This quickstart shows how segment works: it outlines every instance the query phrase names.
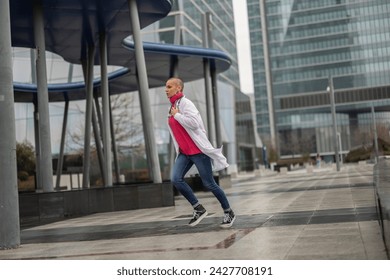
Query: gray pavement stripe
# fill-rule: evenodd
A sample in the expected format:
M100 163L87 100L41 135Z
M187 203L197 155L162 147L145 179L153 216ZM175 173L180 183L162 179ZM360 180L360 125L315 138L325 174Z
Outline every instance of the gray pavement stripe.
M220 217L206 217L203 222L194 228L190 228L182 219L165 221L140 223L133 223L87 226L83 226L49 229L32 229L22 232L21 237L23 244L60 242L83 241L129 238L190 233L215 231L224 230L219 228ZM367 221L377 220L376 207L361 207L359 208L347 208L324 210L304 211L243 215L238 214L237 219L233 227L235 229L253 229L263 227L298 225Z

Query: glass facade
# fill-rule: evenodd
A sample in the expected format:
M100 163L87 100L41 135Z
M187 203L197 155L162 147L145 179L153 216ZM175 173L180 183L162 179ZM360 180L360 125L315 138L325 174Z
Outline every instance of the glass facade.
M360 144L360 138L352 135L361 135L361 131L365 130L360 115L370 113L372 105L376 111L382 110L389 104L390 90L390 51L388 47L390 40L390 1L383 0L247 0L252 47L258 131L263 139L270 139L270 124L269 119L274 113L277 136L277 144L281 156L292 156L291 146L287 149L288 143L302 143L293 152L316 154L332 154L334 150L331 139L330 97L327 90L329 79L333 79L336 103L337 121L343 152ZM383 115L376 113L377 122L384 123L390 121ZM267 86L266 73L272 77L271 84ZM264 65L267 57L271 63L267 70ZM273 101L274 112L270 112L268 104ZM272 93L272 101L267 96L267 91ZM262 6L265 20L261 18ZM264 52L265 44L268 48L268 52ZM262 36L267 33L266 41Z

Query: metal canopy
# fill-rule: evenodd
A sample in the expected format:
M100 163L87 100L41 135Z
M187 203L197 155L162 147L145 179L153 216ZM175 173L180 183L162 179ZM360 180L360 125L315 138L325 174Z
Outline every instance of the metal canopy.
M122 40L133 33L130 21L129 5L127 0L17 0L10 1L12 46L18 47L35 48L34 40L33 17L33 3L41 1L42 5L45 30L46 50L58 54L70 63L78 64L86 58L87 46L93 44L98 46L99 34L106 31L109 48L108 61L108 65L123 65L124 60L132 58L122 49L121 44ZM171 11L171 2L168 0L137 0L140 22L140 27L143 28L165 17ZM99 58L97 54L95 60L95 64L99 64Z
M149 84L150 88L164 86L164 82L169 78L172 65L174 59L178 60L178 70L180 77L187 81L199 79L203 77L203 63L204 59L210 59L217 73L225 71L230 67L231 61L230 57L224 52L217 50L165 44L148 43L144 42L144 48ZM135 61L133 60L125 67L109 74L109 91L111 95L138 90L135 66ZM56 102L78 100L85 99L85 86L84 82L75 82L71 83L57 83L48 85L49 97L49 102ZM37 88L36 84L30 84L14 82L15 102L31 102L35 101ZM122 43L127 56L134 56L133 44L127 40ZM99 91L100 79L94 80L94 87Z
M109 74L110 86L109 84L110 94L115 94L138 90L136 74L135 55L132 41L126 38L132 34L128 4L128 0L58 0L54 1L46 0L41 0L43 5L45 28L46 49L61 56L70 63L79 64L86 59L87 49L89 44L99 45L99 35L102 31L107 33L108 53L108 65L124 66L123 68ZM150 88L162 86L170 74L173 62L177 61L180 75L184 80L189 81L203 78L203 65L204 59L209 59L216 72L222 72L230 68L231 60L226 53L216 50L175 45L151 43L144 43L144 48L149 84ZM33 24L33 1L29 0L10 0L12 45L18 47L35 48ZM171 8L171 2L167 0L137 0L142 28L163 18L168 14ZM75 83L48 84L49 102L58 102L85 99L85 85L82 81ZM14 83L15 102L35 102L37 88L35 84ZM100 63L97 49L94 61L96 66ZM94 87L98 90L101 81L95 80Z

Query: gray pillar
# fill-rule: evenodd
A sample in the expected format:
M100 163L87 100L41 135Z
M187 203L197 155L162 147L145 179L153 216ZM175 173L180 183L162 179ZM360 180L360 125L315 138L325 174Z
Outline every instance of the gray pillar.
M181 37L181 14L179 14L175 16L175 25L174 40L174 44L179 45L180 45ZM172 171L175 159L175 150L172 138L170 136L169 140L168 149L168 154L169 174ZM178 57L174 55L171 59L170 72L170 77L178 76Z
M101 78L101 85L102 103L103 119L102 132L103 138L104 160L104 167L106 175L106 186L113 186L112 171L112 158L111 149L110 126L110 121L109 110L110 102L108 85L107 64L107 52L106 33L100 33L100 56Z
M375 156L375 163L377 163L379 154L378 143L377 129L376 124L375 109L373 105L372 104L371 109L372 120L373 126L374 138Z
M215 140L218 147L222 147L221 126L219 110L219 103L217 85L217 74L216 70L214 66L210 65L211 90L212 99L213 101L214 114L215 128ZM207 12L204 17L204 25L205 31L204 33L206 37L207 47L209 48L213 48L213 41L211 21L211 16L210 12Z
M215 130L215 140L217 144L217 147L221 147L222 145L221 125L221 120L219 114L219 102L218 98L217 81L217 74L215 70L216 69L211 69L211 82L213 97L214 110Z
M89 188L90 184L89 175L90 177L90 154L91 132L92 117L93 95L93 71L94 61L95 47L91 44L88 48L88 55L87 62L83 61L83 69L85 81L86 89L86 100L85 123L84 146L83 171L83 179L82 188Z
M0 249L17 248L20 244L19 209L16 161L15 119L14 110L13 79L12 58L10 23L9 1L0 1L0 62L0 130L3 134L0 138L0 227Z
M93 107L96 113L97 119L99 126L100 127L102 127L102 122L103 124L102 117L99 101L98 95L96 91L94 89L94 105ZM102 130L100 129L100 133L99 136L101 140L99 141L102 141Z
M262 32L263 54L264 58L265 74L267 93L268 110L270 130L271 145L278 151L278 145L275 116L274 108L273 95L273 88L271 64L269 48L268 32L267 27L266 0L260 0L260 8L261 28Z
M120 181L120 171L118 159L117 154L117 148L116 144L114 126L113 122L112 107L110 102L109 105L110 123L110 129L112 144L112 148L114 161L115 173L116 182L119 183Z
M214 146L216 145L215 141L214 132L213 112L212 99L212 87L210 77L210 63L208 59L204 59L203 66L204 71L205 89L206 108L207 112L207 126L208 136L210 141Z
M57 171L56 176L57 174L56 180L56 184L55 188L59 191L60 184L60 180L62 175L63 163L64 153L65 137L67 126L67 122L69 107L69 100L65 101L64 116L62 129L61 140L60 148L60 152L57 165ZM72 83L73 73L73 64L69 64L68 75L68 80L67 78L68 83ZM72 178L71 181L71 186L72 184Z
M149 88L142 42L140 31L140 24L137 4L136 0L129 0L130 17L132 26L135 49L135 53L137 70L137 75L139 86L139 94L145 142L147 157L151 178L154 183L162 183L157 147L156 146L154 132L154 122L152 116L148 88Z
M219 103L217 87L217 76L216 69L211 69L211 75L212 93L214 109L215 130L215 135L216 145L218 148L222 147L223 143L222 142L221 127L221 123L219 109ZM226 170L225 169L218 172L220 176L225 174Z
M68 83L71 83L73 78L73 68L74 68L73 64L69 64L68 73Z
M180 13L175 16L175 23L174 40L174 44L179 45L181 44L181 22L182 22L181 18L182 14Z
M35 84L36 82L36 70L35 63L36 59L35 55L35 51L34 49L30 49L30 57L31 73L31 83Z
M335 152L335 156L337 171L340 171L340 165L339 152L337 134L337 121L336 117L335 100L334 94L333 79L332 77L329 77L329 84L328 91L330 95L330 99L331 111L332 118L333 136L333 143Z
M38 106L36 102L34 102L34 111L33 115L34 121L34 135L35 147L36 165L35 169L36 175L35 173L36 179L35 183L36 185L36 191L37 191L41 192L42 190L41 178L40 165L40 153L41 155L40 148L41 144L40 144L39 123L38 117L39 115L38 110Z
M36 100L35 99L33 103L34 107L33 117L34 131L35 155L36 164L35 167L35 185L36 191L42 192L42 185L40 179L40 164L38 164L40 161L40 145L39 134L38 107ZM36 61L35 50L31 49L30 52L31 75L31 82L36 85Z
M221 125L219 107L219 101L217 87L217 76L216 69L211 69L211 76L212 92L214 109L215 127L216 141L217 147L221 147L222 145Z
M176 153L172 137L169 138L168 151L168 156L169 172L169 176L170 176L173 169L175 159L175 155ZM177 77L178 75L178 59L175 55L175 57L172 57L171 61L170 70L170 77Z
M57 164L56 181L56 187L55 185L56 190L59 190L60 186L60 181L62 173L63 165L64 152L65 138L67 126L68 113L69 107L69 101L66 101L65 103L63 121L61 137L60 150L60 151Z
M50 127L49 104L47 81L45 46L44 21L43 17L42 4L40 0L35 0L33 9L34 23L34 36L36 48L37 89L38 117L39 122L38 129L39 127L40 150L40 160L38 163L40 166L40 179L42 190L45 192L53 191L53 169L52 162L51 139Z
M206 111L207 109L207 126L208 136L212 144L216 146L215 136L215 132L213 112L212 99L212 86L210 77L211 77L210 67L210 63L209 59L204 59L203 64L204 73L205 87ZM202 40L203 44L202 44L204 48L209 48L210 43L209 40L209 33L211 22L210 15L211 14L207 13L202 16L202 27L203 33Z
M103 151L101 143L101 134L99 128L99 122L100 124L102 123L98 121L100 115L99 110L98 111L99 106L97 98L95 104L96 105L92 104L92 124L96 147L96 151L98 158L99 165L100 171L102 175L103 185L107 187L107 177L106 170L104 166L104 158Z

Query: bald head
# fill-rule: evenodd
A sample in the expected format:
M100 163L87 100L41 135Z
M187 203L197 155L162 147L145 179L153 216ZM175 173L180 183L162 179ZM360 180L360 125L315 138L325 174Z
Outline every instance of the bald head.
M165 92L168 98L170 98L176 94L183 91L184 86L183 81L179 78L175 77L171 77L173 78L168 79L166 83Z
M167 80L170 81L181 89L180 91L182 91L184 88L184 83L180 78L176 77L172 77L169 79Z

